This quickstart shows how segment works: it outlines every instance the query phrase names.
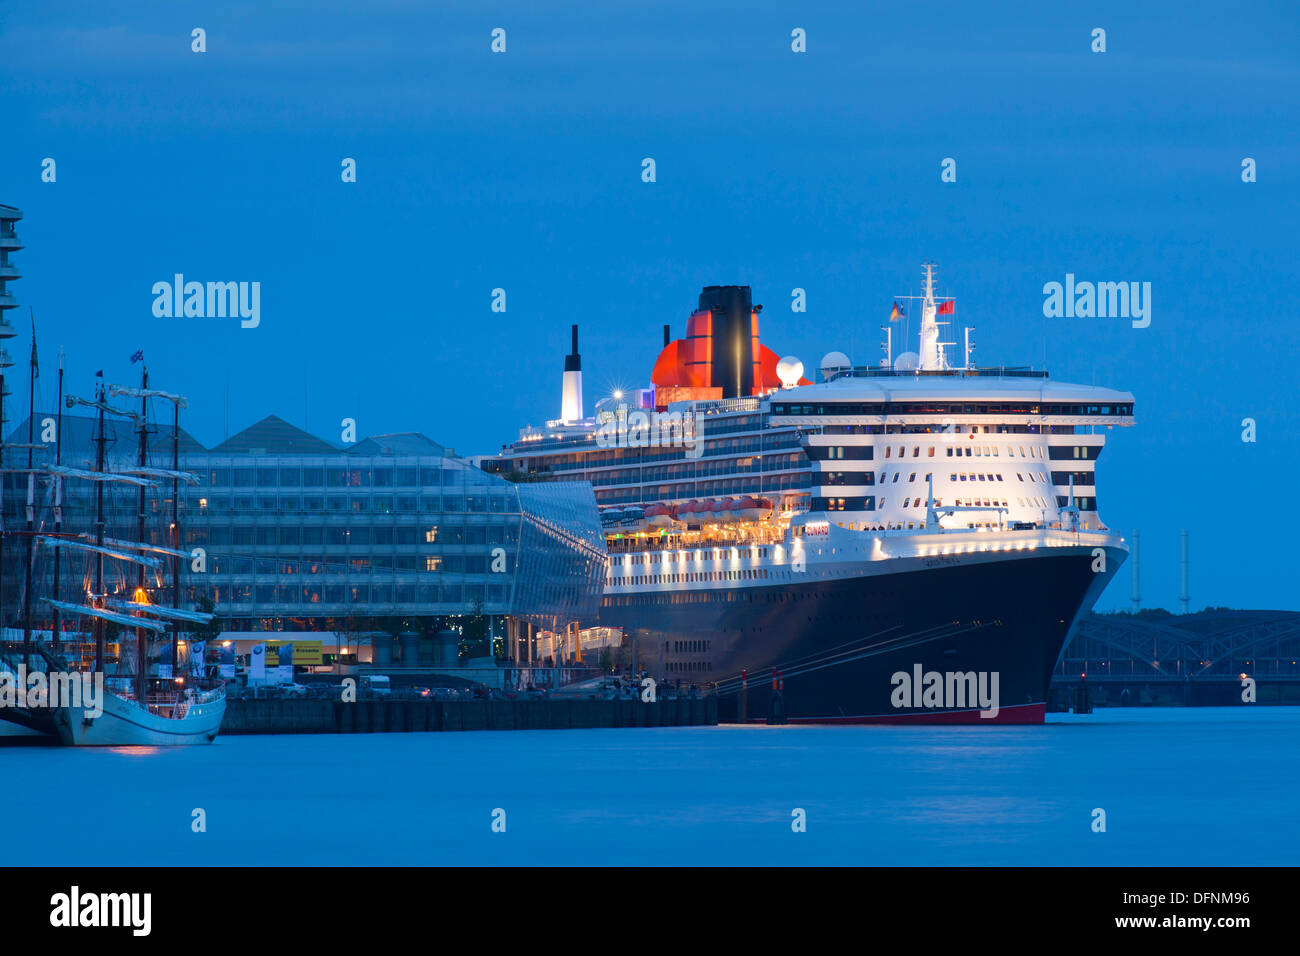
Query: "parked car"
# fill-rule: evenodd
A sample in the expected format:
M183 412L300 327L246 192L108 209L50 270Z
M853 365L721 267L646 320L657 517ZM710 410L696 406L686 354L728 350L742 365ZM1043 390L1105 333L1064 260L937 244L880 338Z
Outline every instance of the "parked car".
M294 683L278 685L280 695L285 699L307 699L309 695L309 690L305 685Z
M385 675L364 675L361 680L361 689L373 696L388 697L392 695L391 679Z

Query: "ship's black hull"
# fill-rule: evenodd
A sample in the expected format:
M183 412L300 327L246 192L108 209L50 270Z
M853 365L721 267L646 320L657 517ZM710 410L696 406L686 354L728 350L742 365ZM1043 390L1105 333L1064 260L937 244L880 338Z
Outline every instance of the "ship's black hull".
M638 667L664 679L717 687L720 717L723 721L786 719L792 722L859 723L1042 723L1052 670L1078 613L1089 608L1126 556L1122 550L1108 549L1105 571L1087 549L957 563L893 573L720 590L610 595L601 609L600 625L622 627L635 646ZM997 674L997 708L963 696L972 685L946 675L984 675L988 692ZM782 683L779 699L772 692L774 667ZM934 674L944 679L944 686L934 691Z

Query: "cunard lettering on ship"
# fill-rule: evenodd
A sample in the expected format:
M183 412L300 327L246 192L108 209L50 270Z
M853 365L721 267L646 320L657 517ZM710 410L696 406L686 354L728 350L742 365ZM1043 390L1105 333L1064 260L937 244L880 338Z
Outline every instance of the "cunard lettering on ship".
M155 317L219 318L240 317L242 328L256 328L260 323L260 281L212 282L185 281L183 274L175 274L171 282L164 280L153 284L152 293L155 297L152 310Z
M895 672L890 679L894 689L891 695L891 705L896 708L979 709L981 718L995 718L999 712L999 672L951 672L923 671L922 664L914 664L912 673L901 671Z

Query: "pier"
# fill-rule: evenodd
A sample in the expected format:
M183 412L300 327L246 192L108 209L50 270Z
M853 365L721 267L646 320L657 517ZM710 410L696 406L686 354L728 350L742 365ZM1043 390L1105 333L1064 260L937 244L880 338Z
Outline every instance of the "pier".
M574 699L486 700L371 699L348 702L325 700L228 700L221 734L372 733L495 730L546 730L645 727L712 726L718 723L716 697L698 699L662 699L658 701Z

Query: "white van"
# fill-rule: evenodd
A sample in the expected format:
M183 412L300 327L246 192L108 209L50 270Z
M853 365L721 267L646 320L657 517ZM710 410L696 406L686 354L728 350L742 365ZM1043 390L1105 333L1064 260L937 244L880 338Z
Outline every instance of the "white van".
M367 675L362 677L362 687L370 692L373 696L391 696L392 691L390 678L385 675Z

